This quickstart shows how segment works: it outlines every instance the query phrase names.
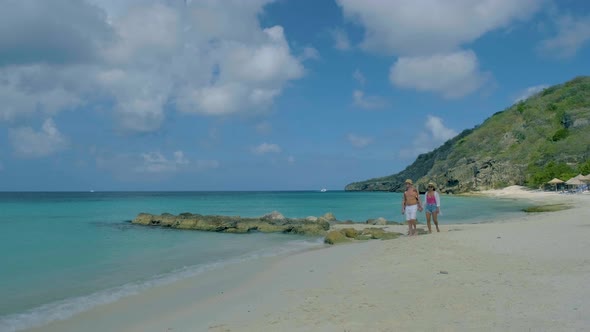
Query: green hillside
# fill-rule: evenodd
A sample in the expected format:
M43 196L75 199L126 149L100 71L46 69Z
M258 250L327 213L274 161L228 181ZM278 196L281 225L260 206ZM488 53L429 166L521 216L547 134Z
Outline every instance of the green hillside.
M554 177L568 178L581 172L585 174L590 173L590 77L578 77L566 83L550 87L529 98L493 115L480 125L472 129L466 130L433 151L417 157L416 161L401 172L392 175L349 184L345 189L351 191L403 191L403 181L407 178L415 179L421 185L429 181L435 181L444 192L462 192L503 187L516 184L537 187Z

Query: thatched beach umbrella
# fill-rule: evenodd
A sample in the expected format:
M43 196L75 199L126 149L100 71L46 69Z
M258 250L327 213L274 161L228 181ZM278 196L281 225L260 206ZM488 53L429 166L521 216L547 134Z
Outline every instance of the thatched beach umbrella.
M576 186L576 187L584 184L584 182L577 177L573 177L565 182L567 185Z
M557 190L557 184L565 183L564 182L564 181L557 178L554 178L546 183L554 185L555 189L556 192Z

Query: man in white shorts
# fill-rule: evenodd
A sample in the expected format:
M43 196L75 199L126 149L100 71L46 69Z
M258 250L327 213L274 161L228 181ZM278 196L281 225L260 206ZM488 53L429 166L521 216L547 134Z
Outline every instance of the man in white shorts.
M408 235L416 235L417 212L422 210L422 205L420 199L419 194L417 190L413 185L412 179L405 180L406 190L403 194L402 207L402 214L405 214L407 223L409 228Z

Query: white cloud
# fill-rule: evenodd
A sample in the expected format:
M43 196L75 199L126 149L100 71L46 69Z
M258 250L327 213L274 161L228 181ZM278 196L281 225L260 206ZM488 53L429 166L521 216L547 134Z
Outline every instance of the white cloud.
M481 72L479 68L477 57L473 51L459 51L454 53L431 55L433 56L403 57L399 58L392 66L390 72L390 80L395 86L403 88L410 88L422 91L438 93L442 95L446 98L456 98L464 96L473 92L482 86L489 79L490 74Z
M351 48L350 40L349 40L348 36L344 30L340 29L335 29L331 31L332 38L334 39L334 47L339 50L344 51L350 50Z
M569 58L574 56L580 48L590 41L590 16L580 17L574 17L569 15L565 15L558 18L556 23L558 30L557 35L551 38L541 41L538 48L541 53L561 58Z
M293 156L288 156L287 158L287 162L292 165L295 164L295 157Z
M428 152L438 147L448 140L456 136L457 132L445 126L441 118L430 115L426 118L426 122L423 130L418 133L416 139L414 139L411 148L400 150L400 157L407 159L415 158L420 154Z
M7 65L23 65L37 63L58 64L78 64L96 60L99 50L112 41L115 35L110 27L106 22L104 13L85 1L54 0L52 1L23 0L19 1L2 1L0 16L0 66Z
M347 135L348 142L349 141L354 147L359 148L363 148L367 146L373 142L373 139L369 137L364 137L360 136L351 133Z
M403 55L426 55L437 53L454 51L462 45L472 42L488 32L500 28L507 27L514 21L528 19L533 14L540 9L544 0L482 0L478 1L468 0L443 1L435 0L393 0L389 1L377 0L360 1L356 0L337 0L343 11L344 15L360 25L365 29L364 39L361 45L364 49L381 53Z
M303 53L300 57L301 62L302 61L311 60L316 60L320 59L320 55L318 50L316 48L310 47L306 47L303 49Z
M43 124L41 130L37 132L32 127L20 127L8 130L12 145L17 155L27 158L35 158L48 156L64 149L68 146L68 140L57 128L53 120L48 118Z
M442 119L431 115L427 117L426 125L425 126L429 135L434 141L439 143L443 143L457 135L457 132L451 129L444 126Z
M515 103L521 101L525 100L531 96L543 90L549 86L547 85L536 85L538 86L534 86L526 88L525 90L520 93L518 97L514 100Z
M262 44L257 46L243 43L229 43L222 47L219 53L220 73L214 77L214 83L192 87L187 87L181 90L177 100L179 109L186 112L193 112L214 115L222 115L240 112L256 111L268 107L276 97L281 93L283 84L290 80L300 78L304 73L304 69L300 62L291 55L282 27L277 26L263 30L264 37Z
M0 109L0 121L12 121L20 117L50 116L67 109L74 109L83 104L112 105L113 117L121 128L135 132L148 132L157 130L166 118L166 112L172 110L216 116L264 111L270 107L289 81L301 78L306 73L301 61L318 58L318 51L311 47L304 48L301 55L293 55L282 26L260 27L259 16L270 0L186 1L152 0L90 0L93 6L81 1L55 0L49 5L42 1L10 1L0 14L0 77L0 99L4 101Z
M385 107L387 103L384 98L377 96L366 96L362 90L353 90L353 101L356 106L366 110L377 109Z
M252 152L256 154L276 153L280 153L282 150L279 145L275 144L266 143L262 143L252 149Z
M353 74L353 78L362 86L364 86L366 83L366 79L363 73L358 69L356 69Z
M85 81L77 82L80 66L58 69L45 64L33 65L4 67L0 66L0 101L0 121L10 122L20 118L34 116L52 116L63 110L73 109L84 104L81 96L86 86Z
M189 161L184 157L184 153L181 151L177 151L173 153L171 160L167 158L159 152L154 152L142 153L141 156L143 163L139 165L136 169L137 172L146 173L153 173L172 172L177 170L184 165L188 165Z
M208 160L204 159L198 160L189 160L181 149L170 153L163 153L159 151L153 151L142 153L114 153L110 151L94 151L90 152L96 157L96 164L98 168L107 170L124 180L134 180L141 181L147 179L151 179L161 178L158 176L169 176L178 172L203 171L219 168L220 163L216 160Z
M193 163L194 165L194 170L198 171L202 171L206 170L219 168L220 164L219 161L215 160L198 160Z
M185 157L183 152L181 151L175 151L173 154L174 158L174 162L179 165L188 164L189 162Z

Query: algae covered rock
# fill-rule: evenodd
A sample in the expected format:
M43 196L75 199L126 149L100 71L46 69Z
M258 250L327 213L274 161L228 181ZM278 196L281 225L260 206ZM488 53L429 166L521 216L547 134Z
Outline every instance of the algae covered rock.
M185 212L176 216L168 213L157 215L141 213L132 221L132 223L141 225L167 227L181 229L217 232L236 233L248 233L253 231L266 232L278 232L316 236L323 236L330 227L329 222L322 218L311 219L287 218L278 212L274 211L258 218L244 218L237 216L203 215L197 214L193 214Z
M359 234L358 231L353 228L345 228L340 230L347 238L356 238L358 235Z
M333 213L329 212L325 214L320 218L322 218L328 221L329 222L333 222L337 220Z
M353 241L350 238L346 237L344 233L338 230L329 231L324 240L325 243L333 245L336 244L349 242Z
M376 239L380 239L385 240L394 239L402 235L401 233L393 232L388 232L380 228L366 228L362 230L362 232L358 235L363 239L369 238Z

